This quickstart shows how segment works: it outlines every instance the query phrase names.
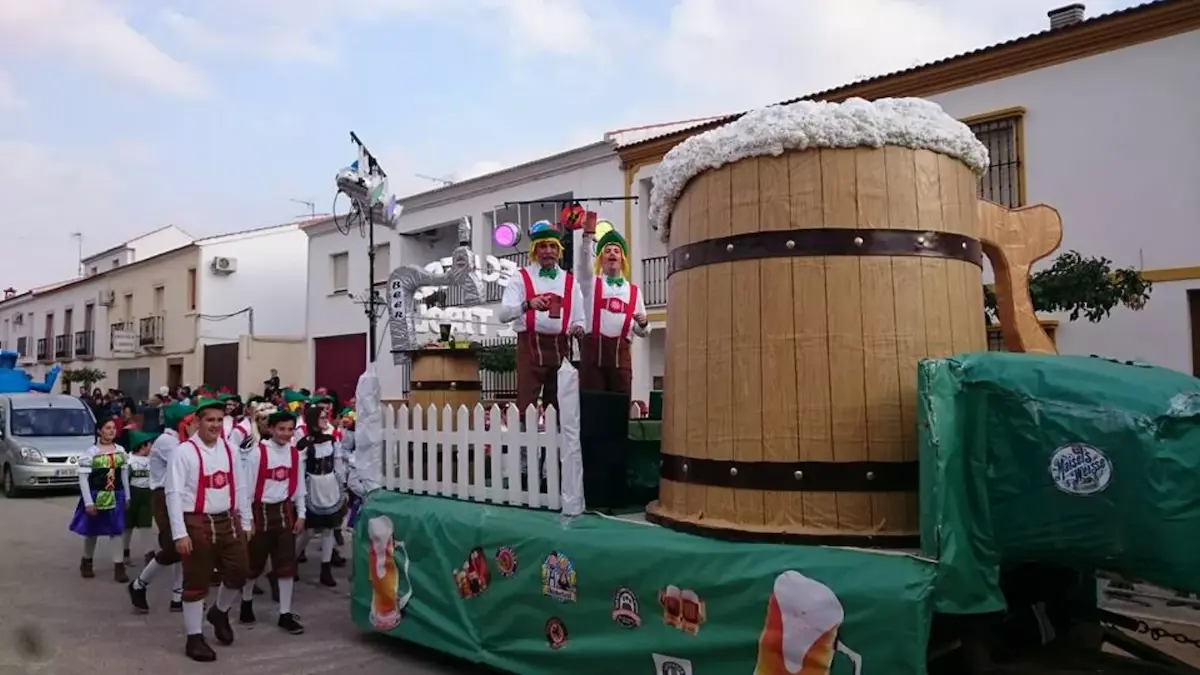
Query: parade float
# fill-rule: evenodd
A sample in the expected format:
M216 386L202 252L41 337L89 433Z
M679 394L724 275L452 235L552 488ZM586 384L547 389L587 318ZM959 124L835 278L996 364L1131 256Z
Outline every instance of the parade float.
M16 368L20 354L11 350L0 350L0 393L25 393L29 392L46 393L51 393L61 370L60 366L56 365L49 370L42 382L34 382L32 376L24 370Z
M1011 210L976 199L976 179L988 166L987 152L967 128L925 100L850 100L842 104L804 102L760 110L680 144L664 158L655 176L649 216L670 250L667 356L658 496L640 517L579 513L577 397L560 392L564 410L539 433L529 412L526 427L486 433L481 408L458 410L459 426L407 423L408 414L369 403L371 422L359 418L360 465L379 479L362 509L356 532L351 613L357 626L520 675L654 671L658 675L904 675L926 673L1184 672L1151 669L1150 661L1171 661L1113 628L1137 625L1097 609L1094 574L1102 570L1196 592L1200 518L1200 386L1195 378L1141 364L1057 355L1035 316L1027 289L1031 265L1056 250L1062 235L1058 214L1047 205ZM990 260L1006 346L1012 353L986 353L982 256ZM451 452L479 453L485 443L496 449L474 466L435 476L424 470ZM522 478L536 458L546 467L545 490ZM1137 664L1101 651L1105 639L1146 660ZM370 368L360 384L359 402L379 394Z

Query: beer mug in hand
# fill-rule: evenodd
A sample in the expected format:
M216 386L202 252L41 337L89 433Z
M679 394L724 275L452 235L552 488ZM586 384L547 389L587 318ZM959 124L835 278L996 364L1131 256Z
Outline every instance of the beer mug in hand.
M563 303L563 298L555 294L546 294L545 296L549 304L548 307L548 316L553 319L560 319L562 315Z

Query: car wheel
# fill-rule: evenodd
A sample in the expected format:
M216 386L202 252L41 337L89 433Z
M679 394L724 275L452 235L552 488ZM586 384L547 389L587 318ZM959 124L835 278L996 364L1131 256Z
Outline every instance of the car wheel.
M6 498L16 498L20 496L20 491L15 484L12 472L9 466L5 465L3 469L3 491Z

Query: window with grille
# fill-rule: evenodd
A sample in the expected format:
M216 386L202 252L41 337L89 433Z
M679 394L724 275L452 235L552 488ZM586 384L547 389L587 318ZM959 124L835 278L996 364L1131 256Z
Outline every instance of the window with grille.
M1019 138L1023 119L1021 115L1012 115L995 119L969 123L969 127L976 136L988 149L990 160L990 165L986 173L978 182L978 197L1011 208L1023 206L1023 192L1021 167L1022 161Z
M337 293L345 293L348 289L348 278L349 274L348 263L348 252L342 252L330 255L331 267L331 282L332 292Z

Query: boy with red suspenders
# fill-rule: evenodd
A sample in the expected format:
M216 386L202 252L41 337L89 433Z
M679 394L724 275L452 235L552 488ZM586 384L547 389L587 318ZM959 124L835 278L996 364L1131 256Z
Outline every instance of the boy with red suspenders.
M203 638L203 623L205 619L213 626L215 638L223 645L231 645L235 637L227 615L244 586L248 567L247 534L253 527L248 512L238 509L238 462L236 452L223 437L224 406L219 400L201 399L196 406L198 432L180 445L170 457L164 488L172 536L176 550L182 558L183 574L183 613L187 637L185 653L191 659L204 662L215 661L216 654ZM213 605L205 616L204 607L214 567L219 571L222 582Z
M532 264L520 269L506 286L498 313L500 322L511 323L518 339L516 348L518 403L522 416L541 392L543 405L557 407L557 373L563 359L570 356L568 336L581 336L584 331L583 297L573 275L558 266L563 249L560 232L548 221L538 221L530 229Z
M584 230L580 256L576 264L577 276L582 287L588 335L583 340L580 364L580 389L632 394L632 367L630 349L632 336L645 337L648 322L643 298L638 287L630 281L627 245L624 238L610 225L592 247L596 224L593 214L589 214ZM595 259L594 276L591 262Z
M304 466L298 450L292 442L295 423L295 416L285 411L276 411L267 418L272 437L259 441L257 449L249 452L244 467L244 482L251 488L243 492L250 497L243 507L250 512L253 523L252 535L249 544L249 577L243 586L239 622L246 625L257 623L253 606L255 581L262 573L269 558L279 593L279 627L290 634L301 634L305 630L291 611L296 561L296 535L304 530L306 512Z

